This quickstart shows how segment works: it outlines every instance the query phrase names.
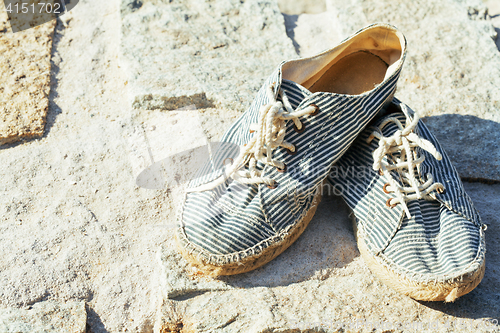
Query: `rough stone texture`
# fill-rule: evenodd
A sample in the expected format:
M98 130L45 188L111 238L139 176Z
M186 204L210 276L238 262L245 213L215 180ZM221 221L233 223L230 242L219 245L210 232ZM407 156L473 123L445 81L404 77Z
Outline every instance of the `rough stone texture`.
M418 2L401 2L365 0L341 1L329 0L329 8L337 14L346 34L350 33L369 23L381 21L394 24L404 32L408 41L408 55L398 89L398 95L425 115L433 115L450 113L466 115L473 115L489 120L500 121L500 54L496 52L493 40L496 34L491 23L486 16L486 8L481 2L450 0L436 2L428 0ZM359 15L351 16L354 10Z
M4 8L0 10L0 53L2 57L0 64L0 145L26 138L39 137L43 135L48 105L48 97L50 90L50 81L52 38L55 25L55 21L48 22L32 29L15 33L10 32L10 27L7 22L7 15Z
M126 87L132 83L120 64L120 1L83 0L56 25L52 68L53 84L49 97L46 132L41 140L31 140L21 145L4 145L0 150L0 308L39 306L47 301L61 302L86 302L88 332L152 332L154 327L215 332L288 332L291 325L302 325L301 331L307 331L305 322L335 320L349 323L356 319L427 322L434 320L476 319L498 318L499 308L500 258L499 223L500 185L465 184L488 226L487 234L488 247L486 277L476 291L453 304L434 304L414 302L390 290L376 280L359 258L348 220L346 207L336 198L325 198L310 226L296 244L270 264L254 272L220 281L207 280L189 269L172 247L172 231L181 197L179 185L156 191L137 186L137 173L154 161L163 160L164 149L189 147L172 139L187 132L172 122L184 111L190 121L194 144L200 143L203 136L215 142L254 96L249 94L239 108L212 108L182 111L169 112L130 108ZM320 324L311 324L310 332L321 332ZM254 74L253 78L263 80L268 74ZM456 329L440 327L441 331L460 331ZM203 127L203 133L198 131L194 121ZM181 163L176 170L186 171ZM277 56L280 60L288 58L282 54Z
M265 266L248 273L216 280L208 278L189 266L175 250L174 242L170 237L158 255L162 269L161 285L164 299L159 311L155 332L269 332L338 332L342 327L349 332L372 332L374 327L379 332L420 332L424 331L441 332L474 332L499 331L500 327L494 325L500 313L500 293L498 289L500 257L499 245L500 241L499 219L494 208L500 206L500 185L466 184L466 189L482 214L483 221L489 225L487 232L487 267L484 280L474 291L451 304L424 302L418 302L399 294L378 281L369 270L359 255L349 220L347 207L340 198L331 196L324 197L310 225L299 239L281 255Z
M46 132L42 140L31 140L22 145L6 145L0 149L0 254L0 307L14 307L34 305L41 301L85 301L88 307L89 332L147 332L152 330L155 316L158 278L155 254L164 237L163 229L154 227L175 212L166 191L152 191L139 188L135 185L127 148L126 133L136 126L126 102L125 79L118 65L120 26L118 1L90 1L82 1L58 23L54 39L53 72L55 84L51 90Z
M12 308L0 309L0 331L6 333L86 333L86 311L84 302L70 302L63 304L51 301L36 303L28 308Z
M53 20L64 12L64 7L59 3L56 4L57 0L44 0L42 6L40 1L36 0L26 0L22 1L16 0L4 0L5 8L10 8L10 14L8 12L10 28L15 33L35 27Z
M7 144L0 148L0 308L33 306L44 301L68 302L85 301L88 309L87 324L90 332L152 332L161 295L159 289L159 266L156 259L158 249L167 239L175 219L179 196L177 189L149 190L136 185L137 154L132 154L131 133L142 127L150 140L149 145L156 160L163 160L163 148L188 149L187 141L176 141L187 130L169 126L175 119L177 112L134 111L127 102L127 79L119 65L120 35L120 2L114 1L82 0L70 13L63 15L56 27L52 70L54 84L49 95L49 111L47 117L46 133L41 140L31 140L21 145ZM212 141L218 139L226 127L233 122L239 111L221 108L198 110L203 134ZM161 141L164 137L171 138L172 148ZM194 133L200 136L194 123L190 121Z
M316 14L326 11L326 4L325 0L297 0L293 1L285 0L278 0L279 7L282 13L288 15L311 14Z
M408 42L408 54L398 86L397 96L423 116L429 116L428 124L434 131L439 139L443 139L446 151L452 156L460 174L464 177L499 181L500 158L499 136L498 132L487 132L481 126L487 121L500 122L500 54L497 50L493 39L497 34L488 15L487 7L480 1L471 0L417 1L363 0L327 0L327 6L336 27L340 27L344 37L371 22L388 22L397 26L406 35ZM481 119L472 123L463 118L450 117L456 121L447 124L450 134L461 133L462 140L456 137L448 137L442 130L443 121L435 115L455 114L463 116L474 116ZM485 144L494 150L465 149L472 154L461 154L464 146L483 147ZM488 164L488 168L478 168L478 161L483 164ZM484 140L484 144L475 142Z
M1 33L5 33L9 31L10 27L9 23L8 22L8 17L7 13L4 8L1 8L0 6L0 31Z
M174 111L167 113L157 110L140 116L140 126L136 126L132 132L127 134L130 161L132 165L134 178L138 186L149 189L164 189L181 186L191 179L208 157L208 151L207 144L209 140L207 134L203 129L209 127L203 125L205 117L197 110Z
M332 21L332 12L321 12L323 13L311 14L307 13L299 15L293 15L283 14L284 16L287 34L292 40L297 53L302 57L306 57L315 55L324 50L336 45L342 40L343 36L340 34L341 30L338 26L337 22L334 18Z
M266 1L217 0L208 2L194 0L184 1L142 1L122 0L121 10L122 20L122 60L128 74L129 94L134 108L174 110L193 103L199 108L203 107L222 106L244 111L262 83L283 60L297 57L291 42L286 36L283 20L276 2Z
M424 121L432 131L446 151L463 179L471 181L496 182L500 182L500 123L491 120L487 120L471 115L443 114L424 118Z

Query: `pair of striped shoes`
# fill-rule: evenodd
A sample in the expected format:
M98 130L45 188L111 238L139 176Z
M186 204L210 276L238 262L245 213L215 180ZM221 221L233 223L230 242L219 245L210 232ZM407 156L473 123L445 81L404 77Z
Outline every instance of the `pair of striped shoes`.
M180 214L176 238L179 250L190 263L211 276L238 274L260 267L280 254L300 236L314 215L321 198L321 188L326 180L338 190L353 212L353 223L360 253L373 273L390 287L417 300L434 301L452 301L474 289L483 278L485 266L484 227L456 171L445 152L415 112L394 97L397 82L406 55L406 40L402 33L389 24L375 24L362 29L336 46L313 57L283 62L264 84L248 110L226 131L217 150L188 185Z

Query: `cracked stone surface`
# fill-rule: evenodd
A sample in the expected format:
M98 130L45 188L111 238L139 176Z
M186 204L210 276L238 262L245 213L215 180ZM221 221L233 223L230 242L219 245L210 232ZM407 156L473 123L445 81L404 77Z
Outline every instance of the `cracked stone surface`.
M7 14L2 3L0 11L0 54L2 54L2 61L0 61L0 145L24 139L43 136L49 101L48 97L50 90L52 40L55 25L55 21L48 22L35 28L13 34L7 21Z
M14 0L4 0L5 7L2 7L2 11L9 9L8 15L9 17L9 31L16 33L25 30L30 29L53 20L64 12L64 8L60 3L56 3L58 0L48 0L41 3L37 0L25 0L21 2Z
M7 333L46 333L50 332L59 333L86 333L86 311L84 302L70 302L63 304L51 301L46 301L35 304L28 308L12 308L0 309L0 331Z
M194 103L199 109L216 106L230 107L243 112L263 82L283 59L297 58L291 42L286 36L283 18L275 1L256 1L218 0L207 2L193 0L185 1L142 1L122 0L121 6L122 24L122 61L128 75L129 97L134 108L173 110Z
M267 265L253 272L219 280L211 280L192 270L174 249L172 240L181 194L182 182L197 162L173 165L166 175L179 183L153 183L153 189L139 177L150 166L165 160L167 155L198 147L208 140L215 142L252 100L253 90L280 61L294 55L294 46L285 34L284 21L274 2L245 0L247 10L263 9L267 16L276 18L273 40L268 52L273 58L249 75L248 85L227 89L227 93L237 92L238 107L211 104L202 109L193 98L182 101L185 109L170 111L131 107L128 89L134 85L123 59L123 24L144 9L167 6L167 2L147 1L133 13L121 12L123 1L82 0L72 11L58 19L53 40L52 70L53 85L49 94L45 133L40 140L29 140L21 144L4 144L0 151L0 314L38 310L53 304L56 309L66 304L85 303L87 332L210 332L332 332L344 322L345 331L372 331L366 321L415 325L404 330L396 327L395 331L422 331L422 325L435 325L427 331L449 332L498 330L489 320L497 319L500 312L500 235L499 228L500 186L466 182L466 187L487 225L487 265L485 278L478 288L453 304L415 302L387 288L372 275L359 256L350 225L347 208L338 198L325 196L308 229L287 251ZM339 31L330 39L343 38L344 32L337 29L319 29L321 23L310 17L297 17L296 42L301 53L322 44L311 40L329 31ZM449 136L467 137L467 132L456 132L448 124L458 122L463 129L483 127L481 136L497 130L498 122L472 113L443 116L439 125L449 127ZM243 60L239 54L216 48L216 55L228 59L227 70L231 74ZM175 43L171 36L154 29L157 16L152 16L150 29L144 37ZM230 76L208 77L207 82L235 85ZM495 140L477 142L475 150L494 148ZM496 165L477 164L477 171L487 172ZM337 23L327 12L319 14L324 22ZM267 39L271 36L246 33L247 38ZM177 62L186 67L187 61L162 59L166 65ZM144 63L156 66L145 51ZM251 20L245 19L241 32L246 31ZM236 24L239 19L229 14L227 20ZM151 88L157 77L151 75ZM227 1L228 9L236 3ZM50 316L36 320L52 320ZM461 158L456 149L455 159Z
M46 134L41 140L31 140L23 144L5 145L0 149L1 170L0 175L0 308L33 306L43 301L66 302L85 302L88 309L87 323L91 332L147 332L152 330L156 308L157 282L155 255L163 239L162 230L154 227L172 211L166 190L152 191L136 187L132 172L125 133L138 124L132 122L132 114L124 101L125 79L118 65L120 26L118 1L82 1L71 11L58 20L54 37L53 73L56 84L50 92Z

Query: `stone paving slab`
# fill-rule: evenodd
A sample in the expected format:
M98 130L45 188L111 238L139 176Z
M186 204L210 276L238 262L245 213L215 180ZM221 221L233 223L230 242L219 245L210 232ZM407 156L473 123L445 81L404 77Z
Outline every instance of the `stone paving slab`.
M84 302L76 302L60 303L52 301L44 301L25 308L10 308L0 309L0 332L7 333L86 333L86 311Z
M5 6L2 10L8 11L10 30L15 33L25 30L30 29L55 19L56 17L64 12L64 8L59 0L46 0L42 1L36 0L3 0Z
M297 57L291 42L286 36L283 18L275 1L256 1L218 0L206 2L197 0L149 1L122 0L121 8L122 22L122 38L121 43L123 68L127 71L130 97L133 108L173 110L192 104L199 108L218 106L228 107L244 111L263 82L283 60Z
M165 331L252 332L328 332L327 324L368 325L364 320L414 323L413 329L418 331L420 325L439 322L438 332L486 331L488 320L498 317L500 273L498 214L500 185L465 184L487 225L487 266L485 278L476 290L453 304L415 302L399 295L378 282L359 258L345 208L337 199L326 197L306 233L287 252L262 269L230 279L218 281L206 280L188 268L172 246L172 233L181 196L178 190L150 190L137 186L134 166L131 162L127 133L143 122L147 138L168 133L167 116L170 112L129 109L125 94L127 80L118 65L121 20L118 0L107 1L88 0L80 2L69 18L65 16L66 29L62 29L54 62L61 69L55 76L58 83L53 102L58 108L48 114L52 129L45 138L0 150L0 232L0 299L2 307L22 308L31 303L34 310L41 300L49 298L59 301L78 300L86 302L88 330L93 333L118 332L152 332L154 326ZM202 125L209 139L215 141L244 108L222 108L199 109ZM147 157L141 149L135 156ZM361 331L355 327L345 331Z
M16 33L12 33L7 22L7 15L4 8L0 10L0 54L2 54L2 61L0 61L0 145L29 138L43 136L49 102L48 97L50 91L50 80L52 41L56 21L51 21L31 29Z
M476 116L461 115L455 114L441 114L443 115L430 116L423 119L432 132L446 151L463 180L474 181L479 181L489 183L496 183L500 182L500 123L492 120L486 120Z
M488 9L488 13L494 26L497 33L496 44L500 52L500 2L499 2L495 0L484 0L484 2Z

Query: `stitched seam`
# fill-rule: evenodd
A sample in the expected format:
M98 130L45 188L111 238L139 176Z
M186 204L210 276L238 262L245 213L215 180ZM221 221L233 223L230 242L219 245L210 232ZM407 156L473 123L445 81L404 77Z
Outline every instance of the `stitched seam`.
M270 246L286 241L286 237L289 230L298 225L298 223L294 224L282 230L277 234L266 239L245 250L235 252L228 254L213 254L193 243L189 241L186 234L183 226L178 228L179 240L190 255L194 253L198 258L202 257L204 262L213 265L225 265L239 262L249 256L257 255ZM307 209L304 209L300 216L296 221L302 222L307 213L313 207L312 203L315 201L312 201Z
M376 255L372 254L380 264L389 269L412 280L425 283L430 282L451 283L460 280L465 275L475 272L484 260L485 248L484 236L483 238L481 234L481 239L477 254L470 264L461 270L455 273L451 276L443 275L432 275L428 273L418 273L410 271L407 269L392 262L383 252ZM362 234L363 239L366 239L365 234Z

